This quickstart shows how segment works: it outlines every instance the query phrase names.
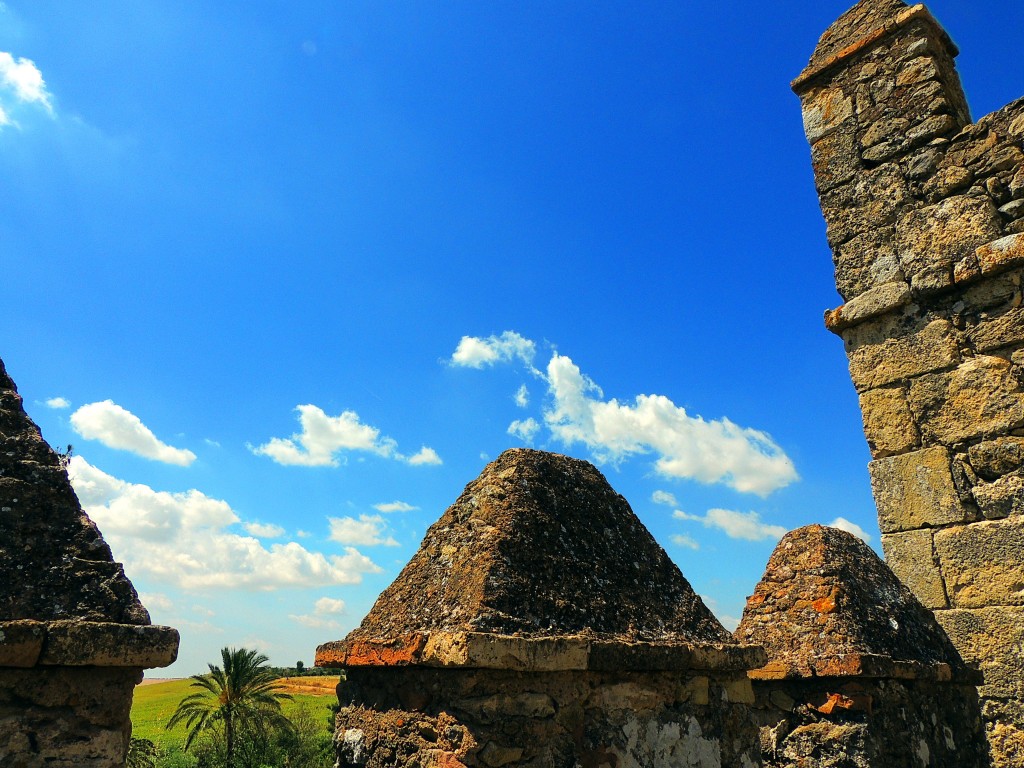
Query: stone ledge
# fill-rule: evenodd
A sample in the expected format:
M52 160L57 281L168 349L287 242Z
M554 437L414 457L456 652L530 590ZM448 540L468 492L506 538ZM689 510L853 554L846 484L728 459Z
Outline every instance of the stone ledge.
M910 286L904 282L892 282L877 286L852 299L840 307L825 312L825 323L827 330L837 334L844 329L874 317L891 312L911 303L912 297Z
M791 83L792 90L799 95L809 89L815 81L847 60L867 51L901 28L919 19L927 23L938 36L953 58L960 52L948 34L922 3L908 8L897 15L894 19L875 30L867 33L858 41L851 44L817 65L808 65Z
M40 666L79 666L152 668L170 666L177 657L179 638L177 630L162 626L70 621L48 621L21 620L17 621L0 621L0 667L29 668Z
M322 667L416 666L494 669L531 672L580 671L648 671L723 670L746 671L764 664L768 657L760 646L716 644L637 643L599 640L580 636L533 638L477 633L417 633L393 640L372 640L340 641L323 644L317 648L315 664Z
M772 662L748 673L750 679L763 681L827 677L852 677L980 684L982 680L981 673L969 668L956 671L946 663L927 664L913 661L903 661L880 655L852 653L836 656L810 659L807 664L796 665L780 661Z

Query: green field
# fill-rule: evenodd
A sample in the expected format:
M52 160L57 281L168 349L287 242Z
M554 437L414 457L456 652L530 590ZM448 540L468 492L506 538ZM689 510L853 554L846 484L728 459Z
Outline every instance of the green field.
M190 679L181 679L141 686L135 689L131 715L134 738L148 739L161 748L179 747L184 743L185 729L181 726L169 731L164 728L182 698L192 692ZM294 693L292 701L285 701L283 708L286 715L292 715L298 707L305 706L312 715L323 722L326 730L330 713L330 707L338 701L331 690L314 694Z

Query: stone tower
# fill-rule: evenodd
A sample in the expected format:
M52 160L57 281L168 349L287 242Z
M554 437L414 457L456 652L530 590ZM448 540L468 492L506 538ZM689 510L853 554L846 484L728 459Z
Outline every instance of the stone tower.
M540 451L515 448L492 462L428 531L420 549L358 627L344 641L328 643L317 649L317 665L345 667L335 739L340 768L399 766L488 767L653 766L703 768L760 766L756 732L748 711L754 695L746 672L765 663L763 650L736 642L704 605L677 568L603 476L587 462Z
M144 668L168 666L176 659L179 633L172 628L151 625L149 615L92 521L84 514L69 481L62 459L49 447L23 409L22 400L0 360L0 764L6 768L118 768L124 765L131 729L129 714L135 685L141 681Z
M843 339L873 459L870 470L887 563L939 620L966 659L979 665L985 678L981 691L989 738L997 765L1024 766L1024 347L1024 310L1021 306L1024 253L1024 99L972 123L954 64L957 48L924 6L893 0L862 0L826 31L805 70L792 84L802 103L805 129L843 306L826 314L826 326Z

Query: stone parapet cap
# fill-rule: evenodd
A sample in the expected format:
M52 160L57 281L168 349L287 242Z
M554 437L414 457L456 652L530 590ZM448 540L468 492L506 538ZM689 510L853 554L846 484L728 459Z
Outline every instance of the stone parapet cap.
M415 666L489 669L531 672L580 671L683 671L687 670L728 671L746 671L763 665L768 657L760 646L731 644L671 643L646 643L596 639L579 635L537 638L479 633L455 633L435 632L413 634L393 640L360 640L331 642L317 647L315 665L323 667Z
M846 61L868 50L903 27L920 19L931 26L952 57L958 56L959 50L946 32L923 4L917 4L902 11L881 26L872 30L866 30L861 38L843 48L833 55L820 62L812 61L791 83L792 90L800 95L808 90L820 78Z
M978 247L974 252L963 258L954 265L951 285L929 290L914 290L905 282L886 283L870 289L835 309L826 311L824 315L825 326L829 331L838 334L842 331L872 318L892 312L910 304L919 296L928 296L946 291L955 286L963 286L1024 265L1024 234L1020 233L1006 236Z
M179 638L177 630L166 626L138 625L74 621L50 621L19 620L15 621L0 621L0 667L30 668L40 666L81 666L150 668L170 666L177 657Z
M968 668L955 670L947 663L926 664L921 662L896 660L883 655L852 653L828 657L822 657L808 660L806 664L797 665L781 661L775 661L748 673L750 679L765 681L816 678L841 678L852 677L914 681L952 682L978 685L983 681L980 671Z

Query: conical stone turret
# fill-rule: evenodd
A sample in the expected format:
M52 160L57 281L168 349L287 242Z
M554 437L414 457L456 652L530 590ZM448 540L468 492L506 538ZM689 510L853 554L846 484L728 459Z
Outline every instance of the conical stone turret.
M933 616L864 542L843 530L815 525L791 531L781 540L747 605L736 638L764 646L770 662L753 673L764 763L771 768L803 764L864 766L870 768L983 768L988 765L987 747L975 685L981 677L966 667Z
M177 658L178 632L171 628L150 625L149 615L94 524L82 510L68 478L63 457L52 451L24 410L21 397L0 360L0 765L22 768L122 767L132 729L129 714L134 686L141 680L143 668L167 666Z
M779 543L768 562L765 573L748 602L735 636L742 641L763 646L771 659L766 670L779 677L818 676L860 674L877 665L898 664L920 669L940 664L948 669L964 667L958 653L931 613L864 542L846 531L814 524L788 533Z
M730 642L730 636L693 591L686 579L620 496L592 464L565 456L529 449L511 449L489 464L430 529L416 554L349 639L389 638L427 632L482 632L530 637L577 635L616 640Z
M68 478L64 462L43 439L37 426L27 417L15 385L0 360L0 558L0 621L31 619L39 621L78 620L144 625L150 623L149 615L94 524L82 510Z
M747 671L765 663L762 649L734 642L625 502L590 463L551 453L515 448L488 465L428 531L418 552L347 639L318 647L317 665L346 667L336 731L339 767L420 766L632 765L757 766L756 735L746 707L753 698Z

